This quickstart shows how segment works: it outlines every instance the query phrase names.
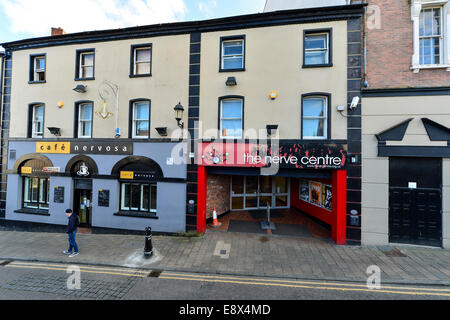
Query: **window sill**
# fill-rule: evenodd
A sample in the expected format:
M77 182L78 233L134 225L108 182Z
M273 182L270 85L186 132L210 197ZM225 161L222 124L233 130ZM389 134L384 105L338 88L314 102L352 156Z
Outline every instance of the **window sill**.
M28 84L42 84L46 83L46 80L42 80L44 81L28 81Z
M413 72L414 73L419 73L420 70L435 69L448 69L445 71L450 72L450 64L444 65L446 64L440 64L438 65L421 65L413 66L410 68Z
M320 68L329 67L333 67L333 66L332 62L331 64L324 64L308 65L303 65L302 68Z
M49 212L48 210L40 209L27 208L24 208L16 210L15 209L14 213L29 214L45 216L50 216Z
M152 77L152 76L151 72L150 74L130 74L129 77L132 78L137 78L148 77Z
M156 219L159 219L159 217L154 213L141 212L133 211L120 211L113 214L115 216L134 217L137 218Z
M78 81L86 81L95 80L95 77L91 77L89 78L76 78L73 80Z
M239 68L237 69L219 69L220 74L221 73L230 72L243 72L247 70L244 68Z

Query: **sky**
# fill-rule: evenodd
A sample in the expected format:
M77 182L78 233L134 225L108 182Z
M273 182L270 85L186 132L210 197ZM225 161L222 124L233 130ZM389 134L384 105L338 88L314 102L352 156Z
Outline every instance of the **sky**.
M159 23L201 20L262 12L265 4L265 0L202 0L198 1L190 0L0 0L0 43L50 35L51 27L61 27L68 33L129 27L140 25L149 25Z

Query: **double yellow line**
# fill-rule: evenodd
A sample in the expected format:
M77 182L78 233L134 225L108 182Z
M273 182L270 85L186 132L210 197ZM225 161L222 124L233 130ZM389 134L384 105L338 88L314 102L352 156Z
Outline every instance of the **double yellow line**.
M159 275L158 279L189 281L209 282L234 284L243 285L294 288L321 290L327 290L349 292L359 292L378 293L408 295L450 297L450 288L434 288L414 287L397 285L395 286L386 286L382 285L380 289L369 289L365 284L347 283L340 283L320 281L310 281L279 279L274 279L250 277L198 274L179 272L172 272L164 271ZM78 266L81 272L99 274L121 276L145 278L150 276L151 272L150 270L99 267L83 266ZM16 261L4 266L8 268L20 268L49 270L66 271L69 265L21 262Z

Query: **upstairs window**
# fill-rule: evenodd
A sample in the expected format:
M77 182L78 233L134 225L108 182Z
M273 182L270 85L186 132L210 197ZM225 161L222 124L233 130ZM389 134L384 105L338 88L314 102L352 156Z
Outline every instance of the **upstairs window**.
M36 82L45 82L46 78L46 56L44 55L31 55L30 58L30 76L29 80L31 83Z
M225 139L229 138L238 139L242 138L243 132L243 98L223 98L220 102L219 128L220 132L220 138Z
M237 37L225 37L221 38L221 60L220 71L241 71L245 70L245 40L243 36L239 36Z
M304 31L304 67L313 67L328 66L332 66L331 55L331 30L317 30L313 31Z
M325 96L303 96L302 117L302 139L327 139L329 130L328 125L328 113L329 97Z
M78 133L77 131L78 138L91 138L92 136L92 131L93 109L93 104L91 103L80 103L78 106Z
M429 8L421 10L419 21L419 27L420 65L436 65L442 63L442 56L441 51L443 47L442 43L443 39L442 34L442 29L441 8Z
M151 76L151 69L152 51L152 47L151 43L146 45L136 45L131 47L131 60L130 75L131 77L136 76Z
M76 80L93 80L94 78L95 56L94 49L89 49L85 50L77 50L76 71Z
M150 101L142 100L144 101L136 101L132 102L131 119L131 126L132 134L131 138L149 138L150 132Z
M29 137L34 138L42 138L44 133L44 105L42 104L35 104L37 105L31 105L30 108L29 131Z

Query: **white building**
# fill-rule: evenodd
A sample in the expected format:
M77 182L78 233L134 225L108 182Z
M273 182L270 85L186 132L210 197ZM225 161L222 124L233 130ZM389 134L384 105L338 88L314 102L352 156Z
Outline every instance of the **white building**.
M319 7L332 6L345 5L350 3L350 0L266 0L264 11L265 12L275 11L280 10L299 9L306 8Z

